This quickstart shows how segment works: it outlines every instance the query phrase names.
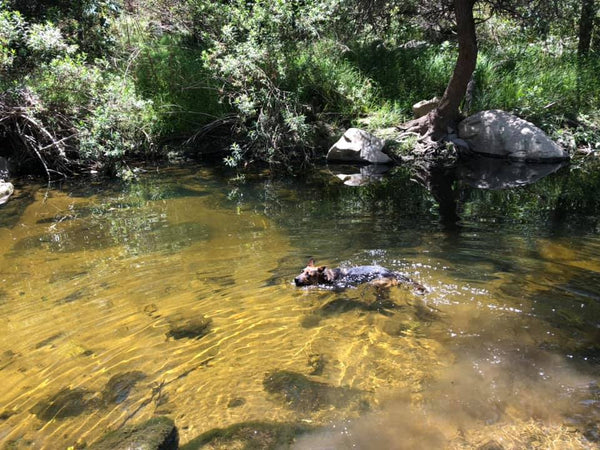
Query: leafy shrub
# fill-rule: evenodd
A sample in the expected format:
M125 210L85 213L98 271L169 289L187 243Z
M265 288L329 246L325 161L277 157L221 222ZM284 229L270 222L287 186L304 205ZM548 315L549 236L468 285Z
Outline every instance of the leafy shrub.
M40 160L49 176L53 166L65 171L68 164L98 165L110 170L120 159L135 156L153 149L152 145L156 115L151 101L142 99L137 92L131 77L127 72L118 75L106 60L97 59L91 64L87 55L68 43L61 30L50 22L28 23L19 12L3 10L0 14L0 51L2 67L10 75L3 87L7 93L0 98L0 133L11 138L11 142L17 143L10 156L29 162L32 158L17 153L31 153L34 160Z
M24 22L22 17L19 12L0 9L0 73L8 71L12 67L17 53L16 44L23 40L24 32Z
M142 150L146 150L146 157L152 148L153 127L156 122L156 115L151 101L140 98L131 79L115 76L111 76L105 83L94 99L91 111L77 126L80 142L80 154L84 161L105 163L109 163L140 154Z
M26 83L39 97L43 105L39 107L52 110L71 116L76 120L84 116L89 112L93 100L101 88L102 82L102 72L100 67L88 65L82 55L65 55L53 59L40 67L26 77Z
M6 8L15 11L19 11L23 18L30 24L39 24L52 23L60 30L68 45L75 45L90 58L103 57L111 49L114 42L114 36L111 32L111 21L119 15L121 2L117 0L82 0L78 1L58 0L5 0Z
M138 55L133 64L133 72L136 82L136 88L144 97L153 100L157 114L156 131L163 136L182 135L221 117L229 112L229 108L220 102L217 84L203 63L203 48L192 45L185 36L165 34L157 37L149 35L150 24L128 31L128 37L133 33L145 35L136 45Z
M339 44L331 40L322 40L299 50L296 57L289 59L289 68L285 71L288 75L284 81L287 90L296 90L300 102L310 108L311 113L315 116L322 113L347 119L367 113L374 105L378 101L379 93L373 81L358 70L344 55L347 51Z

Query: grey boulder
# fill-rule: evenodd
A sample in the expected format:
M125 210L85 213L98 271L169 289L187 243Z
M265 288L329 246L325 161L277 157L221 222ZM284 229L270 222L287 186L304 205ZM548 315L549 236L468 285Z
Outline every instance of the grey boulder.
M392 162L391 158L381 151L385 145L383 140L363 130L356 128L350 128L344 134L330 149L327 155L327 161L350 162L380 164L388 164Z
M569 159L569 154L548 137L544 132L531 123L504 111L498 110L487 110L475 114L459 122L458 137L467 142L471 150L477 153L500 157L505 157L513 160L539 162L554 162Z

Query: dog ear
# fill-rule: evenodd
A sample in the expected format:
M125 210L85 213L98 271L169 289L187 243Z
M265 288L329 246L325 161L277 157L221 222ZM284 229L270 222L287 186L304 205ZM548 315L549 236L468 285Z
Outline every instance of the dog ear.
M314 267L314 258L310 258L307 264L307 267Z
M322 273L321 272L325 271L325 270L327 266L321 266L319 267L318 268L318 272Z

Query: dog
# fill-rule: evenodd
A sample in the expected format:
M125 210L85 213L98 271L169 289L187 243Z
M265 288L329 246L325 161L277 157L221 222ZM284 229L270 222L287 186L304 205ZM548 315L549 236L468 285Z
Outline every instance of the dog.
M402 284L410 286L419 294L423 294L428 291L424 286L400 273L392 271L381 266L373 265L358 266L350 268L337 268L331 269L326 266L316 266L313 258L311 258L306 266L298 276L294 278L295 285L299 287L306 286L328 286L339 289L343 289L349 287L355 287L361 284L368 283L378 288L388 288Z

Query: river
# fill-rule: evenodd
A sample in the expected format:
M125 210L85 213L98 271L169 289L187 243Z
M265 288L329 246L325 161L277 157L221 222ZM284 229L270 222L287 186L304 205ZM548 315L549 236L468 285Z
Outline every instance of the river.
M479 184L463 172L438 180L399 167L373 185L347 186L324 167L302 177L275 177L259 172L236 178L215 168L203 165L149 169L132 182L85 179L48 186L17 182L15 195L0 211L0 383L0 445L7 448L69 448L92 443L108 431L159 415L169 415L178 426L181 444L207 443L208 448L257 448L280 445L281 433L297 434L293 446L297 448L550 448L598 448L600 437L600 213L600 169L566 166L536 182L521 171L513 189L491 189L489 173ZM330 267L378 264L406 274L429 288L424 296L402 286L383 293L367 285L343 291L297 287L291 283L310 258ZM210 438L215 429L242 430L244 425L255 433L233 432ZM439 195L451 187L450 208L459 219L448 220L448 201Z

